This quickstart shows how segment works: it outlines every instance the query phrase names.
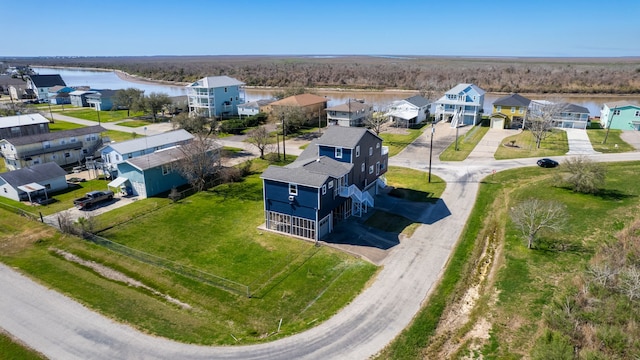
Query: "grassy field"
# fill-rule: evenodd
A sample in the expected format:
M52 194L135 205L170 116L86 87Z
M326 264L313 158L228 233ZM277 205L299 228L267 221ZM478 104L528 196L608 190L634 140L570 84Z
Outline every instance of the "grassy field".
M591 256L603 243L610 242L615 234L636 219L640 202L640 188L628 180L640 171L640 163L609 164L606 185L595 196L575 193L557 182L555 175L559 170L530 168L501 172L482 183L475 207L441 282L412 324L379 358L410 359L443 357L444 345L448 339L456 339L457 349L447 353L447 358L480 357L491 359L516 359L532 357L536 359L573 358L573 345L566 340L575 330L573 322L568 324L566 334L558 330L559 314L570 312L582 329L589 329L595 341L590 349L582 352L580 358L604 359L613 358L626 358L640 350L635 322L640 309L638 302L619 301L612 306L610 300L595 294L585 312L578 313L577 293L582 293L575 277L584 273ZM569 226L556 235L543 235L532 250L528 249L508 216L509 209L520 201L531 197L556 200L566 205L569 216ZM469 316L469 322L449 332L435 332L444 314L459 311L459 304L466 289L483 282L483 290ZM479 256L485 244L496 251L497 273L490 279L479 277ZM469 339L469 332L483 318L491 322L487 330L488 340ZM558 355L569 348L569 358Z
M424 128L425 127L417 129L406 129L406 134L386 132L382 132L378 135L383 139L383 145L389 147L389 157L394 156L401 152L404 148L410 144L421 135Z
M569 151L567 135L565 131L557 130L553 129L551 135L542 141L540 149L536 148L535 139L531 132L526 130L516 135L505 138L494 155L495 159L508 159L532 157L543 157L564 155ZM504 144L510 144L513 140L516 147L504 146Z
M133 135L132 133L123 132L114 130L108 130L102 133L103 136L107 136L113 141L123 141L130 140L136 137L143 136L145 135L142 133ZM84 127L84 125L77 124L58 120L56 120L55 123L50 123L49 125L50 131L58 131L69 130Z
M622 132L621 130L609 130L608 137L606 134L608 130L602 129L587 129L587 134L595 151L606 153L613 153L635 151L634 147L622 140L620 136ZM603 144L605 137L607 137L607 141Z
M30 349L15 341L9 336L0 330L0 358L4 360L42 360L46 358L38 353Z
M110 239L181 264L256 287L251 298L222 290L146 263L140 262L77 238L58 234L50 228L1 210L0 223L0 244L3 249L0 260L38 279L48 286L73 297L85 305L119 321L128 323L145 332L186 342L204 344L245 344L268 341L302 331L325 320L353 299L377 271L375 266L327 247L316 247L312 243L257 230L263 219L261 180L258 172L267 164L254 159L255 173L239 183L223 185L181 200L177 203L170 203L165 199L150 199L137 201L130 210L117 209L95 219L101 227L116 226L100 233ZM183 308L147 291L101 277L94 271L66 260L55 254L53 249L60 249L107 266L139 281L163 294L168 294L191 307ZM280 333L276 332L282 318Z
M151 121L143 120L128 120L126 121L118 122L117 125L135 128L144 126L148 125L152 123Z
M455 149L455 141L441 153L439 157L443 161L461 161L465 160L479 142L485 135L488 132L489 128L488 124L481 126L476 126L466 133L464 137L458 139L458 150Z
M386 175L388 185L394 187L390 195L408 200L422 202L433 202L440 198L446 187L446 183L438 177L432 174L430 184L428 181L428 173L406 168L390 166Z
M98 123L98 116L101 122L112 122L121 121L128 118L131 119L144 115L144 112L130 112L130 116L127 116L127 110L99 111L99 112L94 109L86 108L80 109L75 109L70 113L65 115L75 117L81 119L94 121Z

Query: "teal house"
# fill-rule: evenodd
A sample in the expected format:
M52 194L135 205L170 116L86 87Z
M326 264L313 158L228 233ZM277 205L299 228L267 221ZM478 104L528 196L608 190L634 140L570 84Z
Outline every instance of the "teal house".
M622 130L633 130L640 131L640 106L636 104L626 101L616 101L618 102L605 103L601 111L600 123L603 128L617 129Z

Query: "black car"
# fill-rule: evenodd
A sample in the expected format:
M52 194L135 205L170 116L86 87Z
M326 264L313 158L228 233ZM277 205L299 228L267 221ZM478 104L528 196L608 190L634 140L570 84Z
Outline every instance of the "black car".
M560 164L556 161L548 158L544 158L537 161L537 165L541 167L548 168L553 168L558 166Z

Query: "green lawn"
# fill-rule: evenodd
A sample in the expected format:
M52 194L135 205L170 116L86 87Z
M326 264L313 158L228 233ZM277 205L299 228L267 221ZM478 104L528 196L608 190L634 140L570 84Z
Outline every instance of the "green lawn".
M135 135L131 133L118 131L114 130L108 130L104 132L103 131L102 136L107 136L113 141L124 141L133 139L140 136L144 136L144 133L136 133ZM74 129L84 127L84 125L77 124L58 120L56 120L55 123L50 123L49 125L50 131L58 131Z
M565 131L554 129L549 137L543 140L540 149L536 148L535 139L531 132L526 130L516 135L511 136L504 139L495 154L495 159L508 159L534 157L543 157L564 155L569 151L567 135ZM505 146L505 144L510 144L513 140L516 147Z
M640 313L640 303L626 300L613 302L597 293L589 302L579 306L584 289L592 287L578 280L578 276L585 273L589 260L598 248L638 217L637 209L640 204L640 187L628 180L640 171L640 162L608 164L607 183L596 195L578 194L559 184L554 176L560 169L554 169L553 173L534 167L501 172L482 183L476 204L440 283L412 324L379 358L408 359L435 358L442 355L442 344L448 339L462 339L455 342L462 347L454 353L448 353L450 358L469 356L491 359L511 359L530 358L533 352L538 359L565 358L552 351L540 356L542 349L549 351L554 347L547 344L549 332L561 335L555 343L555 352L567 345L571 355L574 347L563 340L575 333L575 325L594 338L581 344L591 344L588 357L586 350L581 353L579 358L628 358L640 349L636 324ZM559 201L566 205L569 216L569 226L556 235L543 235L534 249L529 250L509 218L509 209L520 201L531 197ZM450 305L462 300L464 291L479 282L488 285L478 299L477 306L470 314L471 322L452 332L434 336L442 315ZM479 255L486 244L497 251L498 270L494 283L478 277ZM490 319L489 339L477 345L465 338L477 319ZM566 324L566 334L558 330L560 324ZM565 316L578 321L563 323Z
M263 221L262 188L259 173L266 165L265 161L253 160L255 173L241 182L223 185L172 203L164 199L139 200L130 206L114 210L96 219L101 227L116 225L100 234L108 238L190 267L249 285L256 289L251 298L229 292L127 257L74 237L60 235L38 222L25 222L24 218L0 210L0 245L3 249L0 260L36 278L48 286L71 296L87 306L120 321L128 323L145 332L190 343L230 345L270 341L305 330L327 319L353 299L376 272L377 268L371 264L327 247L316 247L313 243L265 232L257 228ZM191 306L192 310L184 309L148 292L103 278L93 271L63 259L52 252L52 248L58 248L111 267ZM282 324L280 332L276 334L281 318Z
M4 360L41 360L46 358L38 353L15 341L8 335L0 330L0 357Z
M84 125L68 122L57 120L53 123L49 123L49 128L51 132L69 130L78 128L85 127Z
M386 175L388 185L394 187L390 195L413 201L424 202L433 202L440 198L446 187L446 183L440 178L432 174L430 184L428 181L428 173L416 170L406 168L390 166Z
M81 119L94 121L98 122L98 115L101 122L114 122L123 120L128 118L133 119L140 116L144 116L144 112L130 112L130 116L127 116L127 110L99 111L99 112L94 109L88 108L84 108L80 109L75 109L71 112L65 114L65 115L75 117Z
M401 152L404 148L410 144L422 134L423 128L417 129L406 129L406 134L383 132L378 135L383 139L383 145L389 147L389 157L394 156Z
M126 121L118 122L117 125L135 128L144 126L148 125L152 123L151 121L143 120L128 120Z
M457 151L455 141L441 153L439 157L441 161L464 161L489 130L489 126L475 126L462 137L458 139L458 149Z
M620 136L622 132L621 130L609 130L608 136L606 135L607 131L606 129L587 129L587 134L595 151L606 153L613 153L635 151L634 147L622 140ZM603 144L605 137L607 138L607 142Z

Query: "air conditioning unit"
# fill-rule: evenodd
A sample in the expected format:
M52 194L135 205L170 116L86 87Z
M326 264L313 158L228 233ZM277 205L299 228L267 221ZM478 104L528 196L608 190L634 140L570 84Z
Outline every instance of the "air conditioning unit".
M289 201L294 201L295 198L294 195L290 195L288 198Z

